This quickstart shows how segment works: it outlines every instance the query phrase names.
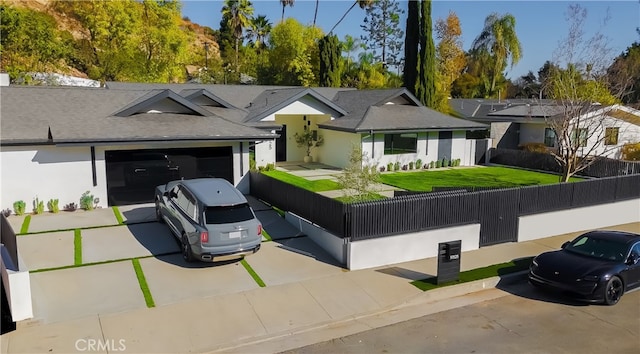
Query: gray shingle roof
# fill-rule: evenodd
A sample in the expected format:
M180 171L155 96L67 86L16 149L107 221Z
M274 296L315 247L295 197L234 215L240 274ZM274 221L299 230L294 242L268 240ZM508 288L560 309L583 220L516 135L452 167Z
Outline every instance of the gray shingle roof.
M404 88L399 88L395 89L386 89L347 91L341 91L337 93L332 101L347 110L351 114L358 112L364 112L368 107L373 105L378 106L393 100L399 97L403 97L409 103L416 106L421 105L417 99L407 90Z
M459 115L467 119L482 122L518 122L531 121L531 119L543 120L544 118L556 114L558 109L553 100L515 99L502 100L492 99L451 99L449 102L450 107Z
M37 143L66 143L75 142L177 140L256 140L272 138L276 136L266 131L243 125L215 115L203 116L188 114L162 113L145 113L122 117L113 115L116 111L133 103L150 94L149 91L125 90L108 90L96 88L38 87L11 86L0 89L1 108L0 135L2 144ZM47 139L50 129L52 140Z
M323 128L353 132L362 132L375 131L379 132L388 131L423 131L428 130L432 131L447 130L479 130L489 128L484 124L478 123L471 121L452 117L441 113L423 106L418 107L407 105L398 105L391 104L379 106L371 106L364 113L361 118L359 116L348 116L342 119L337 119L318 125Z

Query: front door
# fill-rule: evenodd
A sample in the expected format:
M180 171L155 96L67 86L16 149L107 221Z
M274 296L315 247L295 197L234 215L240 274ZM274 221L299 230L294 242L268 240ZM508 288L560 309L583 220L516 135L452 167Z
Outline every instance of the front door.
M279 137L276 141L276 162L286 161L287 158L286 153L287 149L286 142L287 142L286 135L286 125L282 125L282 128L280 132L279 131L280 136Z
M440 131L438 139L438 159L440 160L445 159L449 162L451 160L452 146L452 131Z

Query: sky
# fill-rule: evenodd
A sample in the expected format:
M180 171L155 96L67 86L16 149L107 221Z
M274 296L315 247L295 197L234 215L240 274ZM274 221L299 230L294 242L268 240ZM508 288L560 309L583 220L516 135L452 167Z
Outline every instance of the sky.
M559 46L559 42L568 36L568 25L566 14L569 5L578 3L587 10L587 14L585 39L590 38L598 28L606 36L613 55L618 55L635 42L640 42L640 36L635 29L640 26L640 0L558 1L553 0L527 1L510 0L496 1L472 0L433 0L432 5L432 20L445 19L451 10L459 17L462 29L463 50L468 50L476 37L482 30L485 18L490 14L495 12L501 15L509 13L516 18L516 31L522 47L522 57L518 64L507 68L507 78L515 79L532 71L537 74L544 62L553 58L553 53ZM223 1L209 0L182 0L182 14L193 22L219 30ZM316 23L326 34L354 2L353 0L320 0ZM365 11L355 6L334 32L342 41L347 34L357 38L365 34L360 27L365 17ZM292 17L306 25L312 25L316 0L295 0L293 7L285 7L285 18ZM278 0L253 0L254 16L265 15L274 26L281 20L282 6ZM401 0L398 5L406 12L407 5L406 1ZM406 13L400 23L404 32Z

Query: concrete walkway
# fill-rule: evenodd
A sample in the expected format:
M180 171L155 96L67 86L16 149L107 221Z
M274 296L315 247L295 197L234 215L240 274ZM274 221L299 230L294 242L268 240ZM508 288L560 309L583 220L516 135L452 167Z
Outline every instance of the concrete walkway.
M274 241L263 243L262 250L240 262L228 262L223 264L183 263L178 247L165 225L151 222L153 206L144 205L119 208L126 224L118 224L112 209L102 209L89 212L33 216L31 223L36 229L52 231L18 236L20 252L29 268L42 270L31 274L32 293L35 319L18 323L18 329L1 337L1 353L85 352L93 342L92 351L141 353L162 352L278 352L420 316L428 312L439 311L502 296L499 291L484 291L507 279L496 278L425 292L414 287L410 282L437 274L437 262L434 258L357 271L345 270L306 236L285 237L272 227ZM462 271L535 255L556 248L564 242L575 237L575 233L527 242L502 244L464 253L461 262ZM79 229L82 242L81 267L60 268L77 264L74 248L74 229ZM640 223L615 226L619 230L640 231ZM143 293L139 273L143 274L149 297ZM261 286L246 268L251 268L266 286ZM267 212L268 208L257 206L256 213Z

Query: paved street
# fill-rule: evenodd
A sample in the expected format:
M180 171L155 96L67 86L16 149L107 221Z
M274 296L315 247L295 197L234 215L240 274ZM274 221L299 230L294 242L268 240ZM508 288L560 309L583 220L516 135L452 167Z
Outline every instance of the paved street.
M532 288L524 280L515 284L505 286L501 289L491 289L484 292L499 292L506 291L509 295L391 325L293 350L285 353L637 353L640 343L640 291L629 292L617 306L587 305L549 294Z

